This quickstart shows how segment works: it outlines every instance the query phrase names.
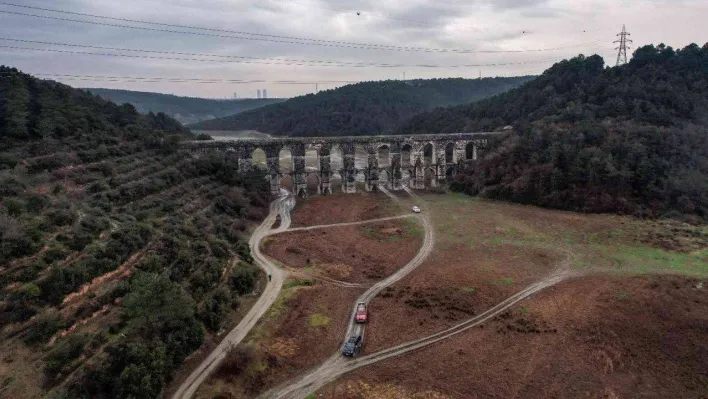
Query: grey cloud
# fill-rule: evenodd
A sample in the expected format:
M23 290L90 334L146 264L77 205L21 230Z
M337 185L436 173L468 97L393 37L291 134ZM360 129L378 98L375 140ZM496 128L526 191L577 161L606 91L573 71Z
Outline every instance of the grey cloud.
M555 61L581 53L590 54L598 52L612 63L614 35L623 22L627 24L637 44L662 41L677 47L708 37L708 27L700 21L708 17L705 10L688 6L672 7L673 3L630 0L620 4L610 0L478 0L468 1L446 0L171 0L67 0L59 3L42 0L24 0L22 4L118 17L247 32L325 40L400 46L489 50L537 49L601 40L600 44L542 53L456 54L369 50L157 32L41 19L0 14L0 37L176 52L207 53L256 57L413 64L483 64L531 61L533 63L493 67L444 69L428 68L348 68L220 63L90 56L0 49L0 63L16 66L29 72L113 76L148 76L280 80L368 80L401 78L404 71L408 78L457 76L476 77L481 69L484 76L539 73ZM224 85L121 82L80 82L64 81L75 86L116 87L212 97L225 97L236 91L244 95L266 86L271 95L289 96L312 92L315 86ZM0 10L6 10L47 15L58 14L0 6ZM672 18L663 18L658 10L671 10ZM69 19L90 19L76 16L58 15ZM23 45L27 47L65 48L39 45ZM661 22L665 28L661 33L655 28ZM91 19L99 22L116 23L120 22ZM0 46L13 44L0 41Z

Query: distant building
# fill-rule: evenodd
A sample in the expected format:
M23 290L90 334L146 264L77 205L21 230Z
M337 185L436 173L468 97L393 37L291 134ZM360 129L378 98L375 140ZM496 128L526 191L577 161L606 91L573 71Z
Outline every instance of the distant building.
M261 99L261 91L259 88L257 91L257 99Z
M267 90L265 89L263 89L263 97L261 98L265 99L269 98L267 96Z
M233 95L233 99L237 99L238 97L236 92L234 92Z

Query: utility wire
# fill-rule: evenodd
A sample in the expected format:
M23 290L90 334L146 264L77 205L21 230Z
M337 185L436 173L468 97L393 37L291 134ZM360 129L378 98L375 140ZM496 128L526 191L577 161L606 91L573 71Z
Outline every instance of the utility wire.
M161 82L176 83L223 84L250 84L257 83L261 84L300 85L327 84L348 84L361 83L365 81L347 80L330 80L310 81L288 80L249 80L218 78L186 78L152 77L116 76L81 75L73 74L47 74L38 73L30 75L39 77L56 78L67 80L94 81L119 82L163 83ZM10 78L22 76L20 73L6 72L4 73L0 72L0 78ZM518 76L528 75L530 73L520 73Z
M358 83L361 81L341 80L307 81L289 80L249 80L216 78L179 78L157 77L116 76L81 75L67 74L47 74L37 73L30 76L60 78L68 80L110 81L120 82L125 81L185 83L218 83L241 84L264 83L291 85L331 84L347 84ZM23 76L22 74L10 72L0 73L0 77L5 78L9 78Z
M175 52L151 50L120 48L101 46L85 45L18 39L0 37L0 41L6 41L63 46L79 48L88 48L115 51L190 56L223 58L216 60L194 58L135 55L64 50L1 45L0 48L12 50L21 50L62 53L82 55L120 57L147 59L157 59L204 62L231 63L306 66L335 67L352 67L356 68L369 67L392 68L459 68L482 67L495 67L515 65L536 64L554 61L560 61L556 58L552 58L537 60L529 60L513 62L505 62L478 64L445 65L431 64L397 64L375 63L362 63L316 60L298 60L277 58L273 59L243 56L223 55L198 53Z
M555 51L569 48L586 46L600 42L602 40L596 40L589 42L567 45L551 48L516 50L481 50L411 47L373 44L327 41L314 39L291 38L284 36L268 35L243 32L238 32L238 35L231 35L183 31L118 24L82 20L1 10L0 13L6 14L88 24L102 26L107 26L140 30L211 37L240 39L244 40L319 46L373 50L408 52L455 53L465 54L474 53L513 53L536 52ZM167 26L176 26L174 25L142 21L135 21L139 23ZM208 28L190 27L188 29L223 31ZM116 19L116 18L86 14L95 18ZM23 6L0 2L0 5L8 5L29 8L29 6ZM44 9L48 11L70 13L65 11L54 11L50 9Z

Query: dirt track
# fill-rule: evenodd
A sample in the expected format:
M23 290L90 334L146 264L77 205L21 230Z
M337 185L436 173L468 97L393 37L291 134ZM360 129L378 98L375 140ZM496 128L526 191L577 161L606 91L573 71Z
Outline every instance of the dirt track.
M184 399L191 398L197 389L202 383L217 367L226 356L231 348L240 343L277 298L287 275L286 271L278 267L260 252L260 241L267 236L286 230L291 223L290 210L294 208L296 198L285 191L278 199L271 204L270 212L266 219L254 231L249 241L256 263L268 274L272 275L272 281L269 281L259 299L243 319L222 341L209 355L187 378L180 386L173 396L174 399ZM277 229L270 229L279 215L282 222Z
M502 313L522 300L542 290L569 278L572 274L566 267L566 261L557 272L517 293L479 315L441 332L368 355L354 360L348 361L337 353L323 365L287 386L266 393L263 398L301 398L320 388L344 374L365 366L419 349L451 337L481 324Z

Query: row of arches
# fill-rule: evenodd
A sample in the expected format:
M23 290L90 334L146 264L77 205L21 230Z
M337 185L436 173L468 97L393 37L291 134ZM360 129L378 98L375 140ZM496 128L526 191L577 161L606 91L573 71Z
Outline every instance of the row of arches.
M292 151L287 147L283 147L278 154L278 165L281 173L289 173L294 171L294 165ZM308 145L305 150L305 165L307 170L318 170L320 166L319 161L320 154L317 148ZM379 167L383 168L390 167L392 163L390 145L384 144L377 148L376 153ZM343 166L344 153L338 145L333 145L329 153L332 170L339 171ZM369 154L362 144L356 144L354 153L355 165L357 169L367 168ZM435 159L435 149L433 143L428 143L423 146L422 156L424 165L432 165L442 160ZM410 144L406 144L401 147L401 167L413 166L414 162L413 148ZM251 153L252 165L263 167L267 166L267 157L265 152L262 148L258 147ZM455 144L451 142L445 145L444 152L444 164L452 164L461 161L456 159ZM465 159L476 159L475 143L469 142L465 148Z
M318 173L314 172L309 172L306 179L307 187L306 191L308 195L321 194L321 179ZM423 178L423 184L425 188L437 187L437 176L434 167L422 168ZM342 188L342 177L340 173L334 173L330 180L332 192L341 192ZM295 190L292 177L286 174L280 179L280 187L292 192ZM392 187L386 182L391 182L390 172L382 168L379 172L379 183L390 189ZM409 186L414 175L413 169L403 169L401 182L405 185ZM358 191L364 191L365 185L365 174L361 171L356 174L356 187ZM446 172L446 178L452 178L453 168L448 168Z

